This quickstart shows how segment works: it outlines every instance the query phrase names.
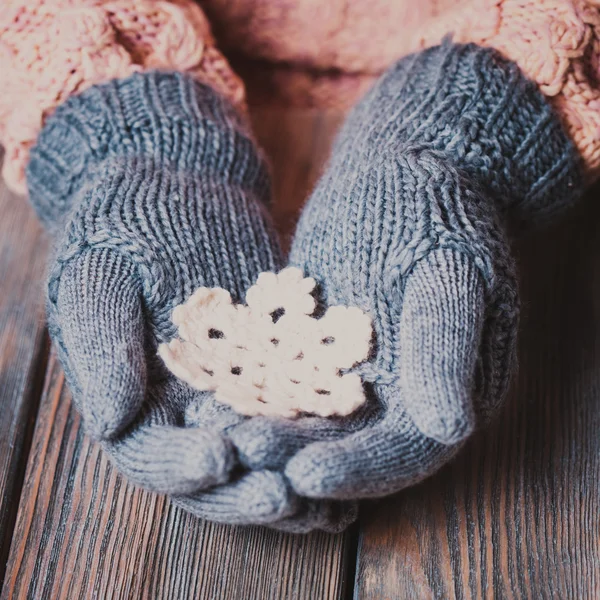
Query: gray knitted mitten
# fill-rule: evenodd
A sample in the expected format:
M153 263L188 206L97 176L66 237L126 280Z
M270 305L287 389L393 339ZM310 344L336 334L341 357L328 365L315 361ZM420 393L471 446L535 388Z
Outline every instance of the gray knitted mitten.
M91 88L80 95L71 98L48 119L32 152L27 174L31 200L56 241L49 274L47 308L50 334L57 347L72 393L88 431L101 441L121 471L143 487L172 494L191 494L234 479L233 483L188 500L196 514L221 522L268 523L284 519L282 526L339 528L326 519L333 515L339 522L352 517L353 506L337 511L327 503L309 503L297 499L280 473L263 472L232 474L236 462L234 449L221 430L206 422L185 428L186 407L212 401L210 395L193 391L170 374L156 355L157 345L176 335L170 313L200 286L225 288L239 301L260 272L281 268L281 253L267 213L270 188L266 166L234 109L211 89L181 74L145 73Z
M240 468L238 477L233 474L231 483L215 487L205 492L177 495L173 499L174 503L201 518L217 522L233 524L263 524L275 529L292 533L306 533L316 529L337 533L347 528L358 517L358 505L356 501L314 500L300 497L291 488L282 473L267 469L247 472ZM226 405L216 401L213 394L202 396L196 394L186 403L185 424L188 428L203 427L226 433L248 419Z
M372 360L360 368L370 397L369 406L345 419L306 418L295 421L263 418L246 421L229 432L243 462L252 468L282 468L297 493L314 498L359 498L393 493L428 476L452 457L476 427L490 420L503 403L514 367L518 312L517 282L505 234L507 219L526 226L548 219L573 201L582 188L579 156L541 92L513 65L488 49L447 43L405 58L388 71L350 115L336 141L328 171L319 182L302 215L289 261L320 282L323 304L357 306L373 317L375 340Z

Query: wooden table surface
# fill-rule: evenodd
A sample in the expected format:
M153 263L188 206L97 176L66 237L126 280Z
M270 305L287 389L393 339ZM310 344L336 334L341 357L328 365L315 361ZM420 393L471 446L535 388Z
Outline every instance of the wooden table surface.
M520 368L505 411L494 427L478 435L453 463L423 484L382 501L363 504L359 523L344 534L285 535L260 528L237 528L204 523L173 507L168 499L136 489L117 474L98 447L85 436L44 328L43 279L48 243L28 203L2 189L0 193L0 585L3 598L46 600L86 598L284 600L291 599L520 598L599 599L600 591L600 192L597 188L558 225L519 243L516 249L520 268L523 310L520 340ZM254 114L257 133L273 163L276 195L275 218L288 237L303 201L319 173L341 115L310 112L265 111Z

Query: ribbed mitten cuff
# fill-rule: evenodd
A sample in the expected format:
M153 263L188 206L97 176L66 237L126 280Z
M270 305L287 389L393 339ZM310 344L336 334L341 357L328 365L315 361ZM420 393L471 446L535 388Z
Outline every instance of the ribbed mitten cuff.
M27 181L31 199L42 221L51 229L60 224L66 213L72 209L80 190L90 183L94 172L108 161L124 164L129 159L143 158L179 170L197 171L207 178L232 184L252 192L268 188L268 172L265 161L256 150L246 123L229 102L211 88L181 73L145 72L90 88L81 94L69 98L47 121L31 151L27 172Z
M6 150L2 172L7 185L19 193L26 193L25 171L30 151L47 117L72 95L113 79L123 79L134 73L158 69L185 73L211 86L241 110L245 109L244 86L215 45L208 22L200 6L193 0L87 0L81 3L70 0L3 0L0 14L0 86L3 90L0 100L0 141Z
M534 81L556 111L581 155L588 184L600 175L600 89L598 85L598 66L600 42L600 6L596 0L462 0L458 2L451 2L434 16L425 17L408 38L402 39L403 48L419 49L439 44L445 35L451 34L456 43L472 43L496 49L506 58L516 63L527 77Z
M402 148L406 150L430 149L467 174L502 211L522 225L545 221L571 203L583 187L581 159L560 120L536 85L527 79L516 65L504 59L494 50L473 45L459 45L447 40L442 44L401 60L385 74L357 107L340 134L338 146L360 142L362 156L374 161L387 150ZM357 155L350 147L347 151L338 151L336 156ZM354 169L353 165L347 164L342 168Z

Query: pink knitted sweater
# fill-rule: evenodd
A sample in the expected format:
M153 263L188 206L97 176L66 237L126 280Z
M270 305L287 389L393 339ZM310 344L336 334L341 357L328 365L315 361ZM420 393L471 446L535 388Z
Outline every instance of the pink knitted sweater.
M278 102L348 107L366 89L373 79L395 60L408 53L439 42L450 33L454 40L494 47L521 67L555 106L584 159L590 178L598 177L600 165L600 0L347 0L200 0L201 10L189 0L4 0L0 20L0 140L6 148L4 175L10 186L24 192L23 172L29 151L47 115L68 96L109 78L123 77L139 69L160 68L187 71L216 87L240 107L244 102L243 85L216 46L223 51L246 83L250 103Z
M275 97L287 103L339 106L347 107L395 60L409 53L439 43L448 34L455 41L493 47L518 64L526 75L537 83L559 112L567 129L583 155L590 177L596 178L600 169L600 0L419 0L330 0L326 2L313 0L203 0L202 5L209 16L221 48L232 55L234 65L247 82L250 102L264 102Z
M143 69L167 69L185 71L210 84L242 109L245 101L244 86L215 45L208 22L200 8L190 0L3 0L0 16L0 141L5 147L3 175L7 184L18 192L25 193L24 169L27 163L29 149L36 139L45 118L70 95L112 78L122 78Z

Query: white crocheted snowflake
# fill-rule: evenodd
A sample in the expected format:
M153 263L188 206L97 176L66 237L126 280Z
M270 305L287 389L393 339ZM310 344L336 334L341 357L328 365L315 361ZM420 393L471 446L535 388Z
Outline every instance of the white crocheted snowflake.
M200 288L183 304L175 308L172 318L180 337L160 346L159 353L171 371L196 389L214 391L217 399L245 415L274 415L291 417L303 412L326 416L350 414L365 401L363 386L358 374L345 371L368 358L372 333L371 318L357 307L331 306L321 318L311 317L317 307L312 293L316 280L304 277L299 269L291 267L278 273L261 273L256 283L246 294L247 305L233 304L230 294L222 288Z

